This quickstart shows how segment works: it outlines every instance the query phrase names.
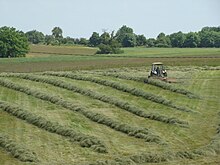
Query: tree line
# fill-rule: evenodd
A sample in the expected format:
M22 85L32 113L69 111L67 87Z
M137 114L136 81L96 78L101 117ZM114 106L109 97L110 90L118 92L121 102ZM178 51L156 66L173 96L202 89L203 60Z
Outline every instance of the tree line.
M220 26L216 27L203 27L199 32L194 32L184 33L180 31L167 35L162 32L155 38L147 38L143 35L135 34L133 28L124 25L116 31L106 32L106 31L101 34L97 32L93 32L89 39L85 38L81 38L63 37L63 30L59 27L54 27L49 35L46 35L41 32L36 30L32 30L25 33L21 31L19 31L12 27L0 27L0 57L15 57L24 56L28 51L28 43L34 44L57 45L72 45L77 44L84 45L92 47L97 47L100 49L96 53L107 54L111 54L122 53L121 47L135 47L139 46L146 47L164 47L170 48L174 47L181 48L195 48L199 47L203 48L212 47L220 48Z
M49 45L49 44L53 45L68 44L78 44L96 47L101 45L99 44L106 45L112 44L115 45L119 45L119 47L134 47L138 46L153 47L172 47L185 48L190 47L188 48L205 47L220 47L220 27L203 27L199 32L194 32L184 33L180 31L167 35L162 32L155 38L146 38L143 34L139 35L135 34L133 29L124 25L115 33L114 31L110 32L104 32L100 34L94 31L89 39L83 38L79 38L63 37L62 34L63 33L61 28L57 27L54 28L51 35L45 35L41 32L34 30L25 33L30 43L37 44L41 43Z

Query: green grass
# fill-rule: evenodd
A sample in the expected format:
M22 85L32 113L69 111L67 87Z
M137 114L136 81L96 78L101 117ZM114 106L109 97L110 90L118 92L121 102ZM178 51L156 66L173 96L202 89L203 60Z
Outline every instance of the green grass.
M0 59L0 72L30 72L25 74L27 78L13 73L11 77L1 77L1 82L11 82L10 86L0 83L0 102L8 104L1 104L0 115L0 133L6 135L15 144L20 146L27 151L31 151L35 153L39 162L34 164L86 164L108 165L117 164L125 165L130 164L135 165L156 164L161 165L172 164L219 164L220 133L216 131L220 129L220 117L219 113L220 105L220 92L219 49L176 49L150 48L126 48L124 54L114 56L110 55L95 55L87 53L95 50L83 47L53 47L39 46L32 47L32 51L26 58ZM174 85L169 83L169 90L159 85L142 83L141 81L133 81L130 77L147 77L151 62L162 61L167 66L168 76L177 78L180 83ZM71 129L80 134L97 139L106 147L108 153L100 153L88 147L82 147L79 142L73 141L68 137L58 133L63 129ZM44 75L36 71L62 71L66 73L76 74L113 83L107 86L101 83L53 76ZM172 107L145 99L137 93L152 93L154 97L169 100L175 105L188 108L197 113L179 111ZM7 150L4 144L0 149L0 164L26 165L27 163L21 161ZM176 124L169 124L150 118L144 118L142 114L154 114L187 122L187 127L181 127ZM146 131L155 137L160 137L161 143L149 142L137 137L145 137ZM174 92L178 88L200 97L192 98L182 93ZM130 90L124 92L122 88L116 88L120 85ZM123 75L129 78L118 77L112 75ZM9 75L8 73L0 74L1 76ZM56 123L54 127L49 123ZM168 58L157 58L159 57L170 57ZM139 130L144 128L145 132ZM37 51L41 53L32 53Z
M24 58L20 58L0 59L0 72L26 72L49 71L53 71L86 69L88 70L102 68L108 68L138 66L150 66L152 62L159 61L163 62L169 66L202 66L206 65L211 66L218 66L220 59L220 48L194 48L196 49L188 48L124 48L125 53L113 55L114 54L104 55L94 55L96 48L91 48L80 46L55 46L35 45L31 45L31 49L29 54Z
M174 164L177 162L184 164L186 162L190 163L217 162L218 160L216 147L217 143L210 143L216 136L216 130L220 121L219 112L220 105L219 102L219 85L220 72L217 70L204 70L200 67L169 67L169 74L174 77L179 76L182 82L176 85L176 88L182 88L198 95L201 99L192 99L184 95L160 88L161 87L130 80L126 80L108 76L97 75L93 76L108 81L113 81L130 87L134 87L144 92L149 92L173 101L174 103L182 106L186 106L198 112L194 114L175 110L165 105L158 104L116 89L109 86L105 86L87 81L75 80L67 78L46 76L33 76L33 78L21 79L23 77L14 77L0 78L6 81L10 81L20 86L25 86L26 92L21 92L0 86L0 99L12 105L16 105L28 112L44 118L49 121L58 123L64 127L71 128L86 135L95 137L104 143L109 153L98 153L88 148L82 148L76 142L72 143L68 139L35 126L5 112L1 111L0 129L2 133L7 134L17 143L21 144L30 150L35 152L41 164L48 162L55 163L76 164L108 160L114 162L120 161L125 164L131 161L136 164L151 162L161 162L159 164ZM162 145L155 143L147 143L140 139L125 134L105 125L90 120L82 114L69 111L68 107L64 107L60 104L42 99L36 91L41 91L51 96L58 95L65 102L70 102L75 104L79 107L83 106L87 108L87 111L104 115L113 120L121 122L133 127L147 128L155 134L162 138L166 143ZM99 97L106 95L128 103L135 107L140 108L146 113L156 113L167 116L172 116L178 119L188 122L189 127L185 128L152 120L145 119L124 110L114 105L83 93L71 91L71 86L76 86L85 90L97 92L101 94ZM78 71L77 74L88 75L93 75L96 73L116 72L121 74L124 73L129 76L142 76L146 74L146 69L142 67L131 68L113 69L90 71ZM23 164L12 157L4 154L4 150L0 149L0 163L9 162L19 162L17 164ZM29 88L35 90L32 94L27 95ZM194 151L202 150L202 155ZM47 79L35 79L41 77ZM61 85L54 85L59 82ZM35 73L30 75L40 75ZM213 157L211 161L209 157Z
M218 48L124 48L124 53L120 55L113 55L116 56L126 56L145 57L203 57L203 56L207 57L211 56L218 57L220 56L220 49Z

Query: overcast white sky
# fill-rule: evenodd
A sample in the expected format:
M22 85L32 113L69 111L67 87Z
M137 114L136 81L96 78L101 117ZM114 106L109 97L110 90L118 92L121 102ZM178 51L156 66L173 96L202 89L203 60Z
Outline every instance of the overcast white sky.
M192 31L198 31L205 26L220 26L220 0L0 0L0 27L5 26L12 26L25 32L35 29L46 34L51 34L51 30L56 26L61 27L64 33L63 36L79 37L90 37L93 31L101 33L103 29L110 31L113 30L118 30L123 24L133 28L136 34L143 34L148 38L157 36L161 32L168 34L179 31L187 32Z

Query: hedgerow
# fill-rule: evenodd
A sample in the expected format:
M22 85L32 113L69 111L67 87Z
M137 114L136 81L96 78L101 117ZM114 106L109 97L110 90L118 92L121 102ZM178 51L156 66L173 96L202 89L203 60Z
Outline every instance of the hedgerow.
M25 94L33 96L39 99L44 100L63 107L72 111L77 112L83 115L89 119L100 124L106 125L107 126L117 131L123 132L124 133L130 136L143 139L147 142L163 143L161 139L158 135L154 135L151 131L145 128L133 127L129 125L120 123L120 122L112 120L112 119L104 115L87 110L86 108L72 103L72 102L67 101L60 97L56 96L49 95L46 93L41 92L37 90L29 89L31 88L21 86L11 82L12 81L4 80L0 79L0 85L18 91L25 93Z
M140 77L124 75L115 73L108 73L102 72L104 73L98 73L105 76L109 76L123 79L136 81L139 82L144 82L149 84L152 85L159 87L163 89L168 90L173 92L182 94L188 96L190 98L199 98L198 96L191 92L187 90L182 88L178 88L172 85L162 81L154 79L147 79L144 77Z
M188 112L195 112L185 107L178 106L172 103L172 101L166 99L160 96L155 95L151 93L146 92L136 88L132 88L125 85L123 85L119 83L108 80L104 80L99 78L97 78L90 76L81 75L72 73L62 72L46 72L42 74L45 75L49 75L61 77L65 77L78 80L87 81L88 81L102 85L111 87L121 91L129 93L135 96L141 97L150 101L165 105L178 110Z
M65 81L55 79L42 77L36 76L29 74L7 74L7 76L16 77L17 77L33 81L46 83L62 88L75 92L79 93L83 95L91 97L91 98L99 100L116 106L127 111L140 117L141 117L162 122L170 124L176 124L184 127L188 125L188 122L179 120L179 119L172 117L174 118L167 117L159 114L153 113L145 113L144 110L143 110L132 105L125 101L120 100L117 98L107 96L93 91L75 86L69 83L63 82Z
M97 138L80 133L75 132L72 128L67 128L69 127L62 126L57 123L52 122L42 117L35 114L31 113L26 110L22 109L17 106L12 106L11 104L1 101L0 102L0 108L6 112L20 119L24 120L29 123L47 131L53 133L55 133L62 136L70 138L71 141L78 142L82 147L86 147L91 148L98 152L106 152L106 148L101 141L100 142Z
M26 148L20 144L18 144L8 137L7 135L0 133L0 147L4 149L5 151L9 153L15 158L21 161L26 162L37 162L39 161L37 157L36 153Z

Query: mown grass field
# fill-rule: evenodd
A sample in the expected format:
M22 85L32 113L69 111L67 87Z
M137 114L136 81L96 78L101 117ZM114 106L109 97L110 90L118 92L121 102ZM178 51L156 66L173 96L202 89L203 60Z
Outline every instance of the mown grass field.
M114 57L97 57L93 55L83 57L76 55L49 55L45 57L39 57L27 57L27 59L3 59L0 66L5 65L11 65L11 69L15 69L14 63L21 65L17 72L29 72L27 73L18 73L7 70L1 70L0 77L0 164L5 165L10 164L20 165L33 164L40 165L55 164L92 165L136 165L155 164L162 165L169 164L173 165L180 164L212 164L216 165L220 163L220 84L219 58L136 58L136 62L132 63L134 58ZM178 84L169 84L153 80L143 84L143 79L148 76L148 67L153 60L162 61L167 65L168 76L177 78ZM73 64L80 64L76 67L65 68L65 58L76 58L83 58ZM59 60L54 63L54 68L46 68L52 65L54 58ZM40 69L30 67L36 67L34 62ZM26 69L29 63L30 68ZM84 58L88 58L86 62Z

